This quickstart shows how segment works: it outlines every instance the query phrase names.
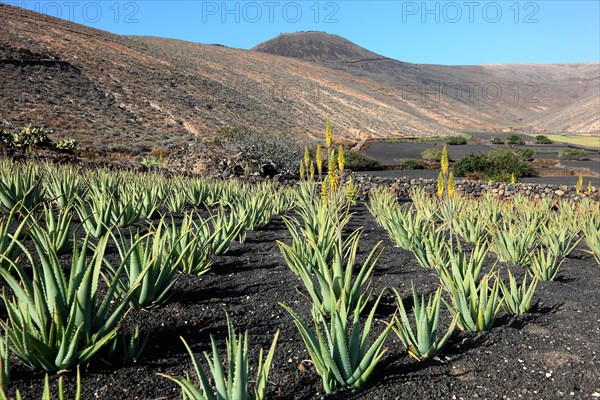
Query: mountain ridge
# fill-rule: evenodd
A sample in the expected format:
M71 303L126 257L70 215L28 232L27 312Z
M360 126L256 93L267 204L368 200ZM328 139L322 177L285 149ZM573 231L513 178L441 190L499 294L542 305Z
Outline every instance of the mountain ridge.
M569 115L567 97L581 110L595 107L595 96L582 96L582 81L596 65L563 68L517 67L517 76L540 75L547 81L564 79L571 82L545 93L541 103L529 110L504 99L497 104L483 104L479 101L453 101L441 95L433 102L415 93L416 99L398 82L425 84L438 81L447 84L468 78L480 82L505 75L509 78L515 74L502 68L452 67L411 64L387 59L365 62L360 67L333 61L315 62L261 52L147 36L121 36L0 3L0 71L5 79L0 85L0 124L6 127L18 127L29 123L54 129L89 146L105 146L146 151L151 148L211 139L221 127L243 125L256 130L285 133L302 139L322 136L326 118L331 118L338 140L357 140L366 138L456 134L464 130L490 129L505 125L535 124L535 117L555 109ZM586 130L593 128L587 110L573 122L559 115L553 124L564 123ZM599 84L592 73L587 87L592 92ZM355 45L359 54L374 54ZM352 54L337 52L337 60ZM561 89L565 94L555 95Z

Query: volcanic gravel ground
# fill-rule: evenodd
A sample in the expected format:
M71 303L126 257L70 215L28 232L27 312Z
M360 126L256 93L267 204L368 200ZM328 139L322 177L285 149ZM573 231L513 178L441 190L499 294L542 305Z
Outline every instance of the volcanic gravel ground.
M249 330L250 365L256 367L259 347L268 348L277 329L282 330L270 376L270 399L314 399L323 397L322 383L308 360L308 355L292 320L277 303L282 302L292 307L307 321L310 315L309 302L299 280L285 265L275 241L291 239L282 221L278 216L264 230L249 233L247 243L233 245L227 255L217 259L212 272L202 277L182 276L169 303L161 309L131 312L123 326L129 331L138 323L141 331L151 333L146 351L135 363L109 365L97 360L88 368L82 368L83 399L180 399L179 386L155 374L162 373L180 376L192 371L190 359L179 337L183 336L197 354L210 349L210 334L214 335L221 350L225 349L226 322L225 315L227 310L238 331ZM386 353L366 387L360 390L345 390L324 397L328 399L518 399L556 399L563 398L590 399L600 397L600 268L581 243L560 270L558 281L539 284L535 297L538 302L531 315L513 319L501 315L491 332L482 334L454 333L439 359L419 363L408 357L394 334L389 335ZM384 248L374 273L375 293L385 287L397 287L406 305L410 307L411 280L419 293L432 293L439 283L435 275L419 267L412 254L395 247L382 229L378 227L364 206L359 206L348 229L364 227L359 252L360 263L379 240L383 240ZM44 374L31 372L15 360L10 393L19 387L25 398L40 398ZM395 307L391 290L387 290L378 309L377 318L388 320ZM73 394L75 378L73 371L66 376L65 388ZM510 267L519 279L524 273L519 267ZM442 327L448 326L449 315L444 309ZM496 262L492 254L486 268L491 268ZM381 322L375 325L379 333L385 325ZM505 278L506 265L498 265ZM56 386L57 377L50 377L51 385Z

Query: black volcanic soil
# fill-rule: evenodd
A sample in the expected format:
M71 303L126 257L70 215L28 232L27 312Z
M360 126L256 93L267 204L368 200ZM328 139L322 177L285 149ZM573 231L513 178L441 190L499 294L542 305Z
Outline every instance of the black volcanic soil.
M500 398L557 399L561 398L592 399L600 394L600 268L581 245L564 264L557 281L539 284L535 297L538 302L532 315L514 319L502 316L490 333L477 335L455 332L439 361L417 362L406 355L395 336L389 336L388 351L363 391L346 390L324 397L328 399L445 399ZM282 329L270 378L270 399L316 399L322 396L321 380L305 361L308 356L290 317L277 305L279 301L286 303L308 319L309 307L298 280L284 263L274 240L290 241L287 230L278 216L263 231L250 233L244 245L235 244L227 255L218 259L212 272L202 277L184 276L179 280L170 303L161 309L131 313L124 327L131 328L136 322L142 331L151 333L146 352L136 363L124 366L95 365L82 373L83 399L174 399L180 397L178 386L155 373L182 375L190 371L191 363L178 337L183 336L197 353L209 350L209 334L214 334L223 350L226 330L225 309L239 330L249 329L251 365L255 365L259 347L267 348L276 329ZM419 292L431 293L438 286L434 274L420 268L411 254L395 247L364 208L359 206L350 228L365 226L359 252L363 258L379 239L384 241L385 249L375 269L374 278L383 287L397 287L407 303L412 280ZM15 361L11 389L20 388L26 398L39 398L44 374L30 372ZM378 311L379 319L388 319L394 309L392 297L388 289ZM74 376L70 374L66 380L68 390L73 391ZM512 267L519 277L524 271ZM491 255L488 269L495 260Z

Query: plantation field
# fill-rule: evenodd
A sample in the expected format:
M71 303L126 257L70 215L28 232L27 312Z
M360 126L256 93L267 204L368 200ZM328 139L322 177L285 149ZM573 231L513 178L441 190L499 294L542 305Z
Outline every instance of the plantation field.
M599 339L598 327L600 270L581 245L565 263L558 281L542 283L535 295L540 302L530 316L513 319L502 317L490 332L485 334L458 334L451 338L440 361L418 362L407 356L397 338L391 337L387 344L388 351L367 387L358 391L346 391L325 397L329 399L397 398L401 399L466 398L493 398L497 397L556 398L574 393L575 398L586 398L598 391ZM163 378L156 376L157 372L182 375L191 367L189 358L178 337L183 336L197 353L210 349L209 334L217 335L218 344L223 349L226 330L225 309L241 330L249 329L252 354L257 354L259 347L267 348L276 329L282 330L269 380L271 399L318 399L322 390L320 381L309 363L303 361L309 358L290 318L277 304L281 301L298 309L306 319L310 318L310 310L298 289L302 284L287 267L274 242L278 240L289 241L289 234L279 217L263 229L250 234L246 244L233 246L228 255L218 258L211 274L202 277L186 276L178 280L171 302L162 309L131 313L126 324L126 330L138 322L142 331L152 332L145 354L133 365L112 367L101 364L82 375L83 398L133 399L177 398L178 388ZM380 240L384 240L385 249L374 272L374 279L384 286L397 288L409 306L411 280L420 292L432 293L438 285L436 277L419 267L410 252L396 248L364 207L358 207L351 227L365 226L365 233L359 254L362 258ZM23 367L14 372L14 385L24 390L27 399L38 393L43 381L43 374L33 375ZM388 292L377 316L385 321L394 310L394 297ZM67 381L71 389L74 380L72 376Z
M62 373L65 393L75 394L77 364L81 374L81 398L130 399L180 398L182 387L201 386L182 338L197 357L208 387L221 378L217 367L210 373L203 351L212 362L215 351L236 379L225 387L247 388L252 398L293 399L325 399L550 398L592 398L600 393L599 319L600 309L600 210L597 203L583 199L576 205L545 200L535 202L519 197L509 203L484 196L480 201L457 197L449 183L440 200L415 189L409 202L400 203L384 189L374 188L367 202L355 201L352 182L328 183L339 178L331 168L324 185L309 179L294 187L199 178L189 178L39 165L16 166L3 161L0 165L0 285L7 295L0 308L4 346L0 346L0 381L10 397L18 389L25 398L41 398L46 370L54 394ZM407 339L407 330L419 315L435 323L429 336ZM422 316L413 304L413 291L439 307L439 326L436 312ZM247 331L247 351L228 330L228 317L237 334ZM224 398L247 399L249 394L232 392ZM57 325L63 333L49 335ZM235 357L227 357L228 343Z
M547 137L553 141L591 148L591 149L600 150L600 136L584 136L566 135L562 135L548 134Z

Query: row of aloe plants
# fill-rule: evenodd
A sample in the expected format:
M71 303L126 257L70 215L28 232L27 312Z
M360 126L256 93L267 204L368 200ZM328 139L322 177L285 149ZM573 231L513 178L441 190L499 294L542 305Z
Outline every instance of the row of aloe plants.
M363 313L373 292L372 274L379 255L379 243L372 249L362 266L356 266L356 253L362 230L346 232L351 215L347 202L320 202L315 194L314 184L310 180L302 185L294 208L299 218L284 217L292 238L291 244L278 243L286 263L301 281L311 301L312 326L301 318L297 312L288 306L282 305L295 322L313 363L323 382L324 391L330 392L343 387L361 388L365 383L386 351L384 347L388 334L393 331L404 345L408 354L417 360L429 359L438 355L455 330L478 332L490 330L502 309L509 315L521 315L530 311L539 279L535 272L530 280L525 273L520 283L508 269L508 279L504 281L494 266L488 273L483 274L483 266L491 247L485 240L476 240L469 252L460 240L469 242L452 231L452 226L443 218L454 213L442 209L434 210L424 207L425 198L417 199L415 206L421 207L420 213L407 209L411 206L401 206L387 191L372 192L370 207L373 214L398 245L414 252L419 264L434 271L439 278L440 287L427 298L419 295L413 286L411 318L398 291L393 289L397 299L397 310L380 330L374 327L375 311L383 293L378 296L365 320ZM558 244L549 241L547 246L568 255L573 246L570 240L565 245L564 240ZM444 327L440 326L441 312L444 308L448 310L450 324ZM373 341L369 338L378 330L380 334ZM438 212L440 216L434 223L432 219Z
M350 206L353 202L348 190L332 188L328 181L324 182L319 193L317 183L310 179L297 190L293 208L298 216L283 218L292 238L291 244L278 242L285 261L302 282L311 302L312 323L304 321L297 311L284 304L279 304L291 315L327 393L345 387L360 388L366 383L386 351L385 343L390 332L395 332L413 359L422 360L437 356L455 329L478 332L491 329L501 309L511 315L520 315L530 311L538 281L546 276L553 278L557 275L544 263L540 269L545 275L539 276L534 266L529 266L533 278L524 274L520 286L509 269L506 284L494 270L482 275L482 267L490 249L495 249L494 234L488 227L470 219L455 222L469 224L470 229L462 229L463 234L455 234L454 219L463 217L455 201L443 206L417 192L413 204L419 209L416 213L400 211L394 199L381 193L372 197L371 210L398 244L413 251L420 265L435 271L440 278L440 287L430 297L419 296L413 286L413 313L410 319L399 293L395 290L399 310L380 329L376 328L375 313L383 293L376 297L370 312L366 313L366 307L373 294L372 274L380 253L378 243L361 266L356 266L356 255L361 233L360 229L350 232L346 229L351 218ZM548 225L538 245L563 258L571 252L578 241L566 231L551 231L552 225ZM169 377L180 383L184 394L192 398L203 398L213 388L189 349L201 385L202 393L187 379ZM216 363L216 347L213 340L213 361L205 354L212 374L218 373L219 377L213 378L217 388L222 375ZM446 328L440 327L442 305L449 310L451 321ZM459 239L474 244L470 253L464 249ZM223 383L220 398L232 398ZM385 218L400 215L399 222ZM532 221L533 216L525 216L525 221ZM229 377L236 370L230 366ZM488 217L495 215L493 208Z
M396 245L414 253L420 265L428 269L436 262L441 262L448 257L439 251L441 242L451 239L450 235L471 244L486 243L500 262L526 268L530 274L541 280L553 280L557 276L560 266L582 239L590 252L600 264L599 234L600 230L600 208L592 201L585 199L576 204L565 202L554 203L547 199L534 201L518 196L512 201L501 201L487 194L477 200L457 197L441 200L426 195L423 191L417 190L413 193L413 202L402 206L396 203L390 192L384 189L378 189L371 192L369 208L379 224L387 231ZM431 260L438 255L443 260Z
M287 305L280 303L293 319L317 372L321 376L324 390L329 393L339 388L349 387L360 388L366 383L386 351L385 343L392 325L377 329L375 315L382 294L378 295L370 310L366 309L375 289L371 281L374 268L381 253L379 244L374 247L361 266L356 266L356 257L362 229L358 229L347 234L345 229L351 217L350 208L355 199L347 195L348 189L342 185L337 190L318 193L318 185L310 180L300 185L294 208L299 218L283 217L292 237L292 244L278 242L282 254L291 270L301 281L311 300L312 323L304 320L297 311Z
M90 172L87 177L94 176L96 180L64 202L64 187L82 187L63 183L79 181L78 172L71 168L57 170L47 165L37 168L32 164L17 166L2 164L0 168L4 173L0 190L5 207L0 222L0 273L14 295L2 295L9 319L2 322L4 345L0 354L0 386L4 387L10 380L10 355L14 354L31 368L60 373L97 357L118 353L123 357L138 357L143 348L144 339L137 328L132 336L121 333L121 325L129 309L160 307L168 301L171 289L181 273L204 274L211 268L212 258L225 252L232 240L245 240L245 231L263 227L275 213L284 213L290 206L290 192L265 184L251 187L239 182L213 182L201 179L189 180L171 195L184 206L178 206L176 215L159 215L172 208L157 205L154 201L146 202L147 210L154 210L143 220L114 220L115 213L105 212L96 202L105 202L128 206L139 203L140 197L127 200L135 191L132 187L139 184L137 193L149 192L174 183L159 176L150 176L145 180L122 173L116 178L104 172ZM6 184L12 175L6 173L7 169L37 177L25 191ZM56 185L63 184L62 196L44 186L44 176L51 177L53 173L64 173L63 180L55 180ZM257 393L264 393L275 341L264 362ZM107 243L113 243L120 255L120 263L113 265L106 256ZM230 338L227 344L243 350L247 362L247 345L238 340L236 346ZM198 195L192 203L187 183L195 185ZM70 254L71 266L66 268L61 264L61 256ZM83 201L96 209L86 215L82 209ZM79 229L84 231L85 239L77 240ZM128 209L121 216L139 211ZM34 252L26 244L27 240L33 244ZM97 221L93 227L87 224L91 220ZM38 193L34 199L29 195L34 192ZM4 202L9 196L13 203ZM183 195L187 200L176 199Z
M544 224L531 215L522 215L524 204L504 204L487 197L478 202L456 197L443 200L428 197L421 191L415 191L412 204L400 205L387 189L376 189L371 192L368 207L377 221L388 233L396 245L413 253L418 264L422 267L435 272L440 282L440 288L428 298L419 297L413 287L413 320L412 324L398 292L398 311L393 320L394 330L406 347L409 354L419 360L437 355L456 327L464 331L482 332L491 329L501 310L510 315L519 315L530 312L539 280L553 280L557 271L553 262L540 262L536 264L522 264L526 271L518 271L524 276L519 283L510 269L506 268L506 280L501 278L501 268L497 262L485 274L483 270L484 261L489 258L490 251L498 251L498 231L502 232L503 226L500 222L515 223L519 219L535 219L542 227L537 227L540 237L537 243L539 254L549 254L554 257L564 259L579 242L574 232L559 228L561 219L580 218L579 213L587 213L591 208L585 201L569 216L560 216L561 208L552 216L544 217ZM442 305L448 310L451 321L447 329L441 331L439 324ZM525 238L517 236L514 240L521 241ZM567 226L576 227L576 222Z
M420 264L437 272L440 277L440 288L426 300L413 290L413 322L409 317L398 294L398 312L383 326L375 340L370 338L377 329L374 316L381 294L365 318L366 306L374 291L371 276L378 258L379 244L374 248L363 265L355 270L356 257L361 231L345 232L350 218L351 190L335 190L327 183L327 191L311 180L291 192L284 192L265 186L253 190L223 182L216 202L187 203L182 200L174 201L172 210L179 213L187 207L209 207L221 215L204 219L196 212L185 213L180 224L168 216L125 239L119 223L110 223L97 241L89 230L82 244L75 241L63 248L64 254L73 251L71 276L63 276L60 290L78 299L78 291L72 288L70 278L87 283L86 298L93 298L100 276L105 278L115 305L109 308L112 313L123 301L123 316L129 307L158 307L168 300L168 292L178 272L203 273L210 268L204 255L227 247L203 243L197 237L211 237L210 225L220 217L222 221L243 220L235 226L239 231L232 235L242 239L244 229L257 229L268 221L270 214L295 208L298 217L284 219L292 235L292 245L279 243L286 262L303 283L310 297L313 323L308 325L294 310L282 304L294 321L328 393L340 387L362 387L385 352L385 342L389 333L394 331L406 346L409 354L417 359L430 358L439 353L455 328L477 331L490 329L500 309L516 314L528 312L538 279L524 280L520 288L510 272L507 285L494 273L481 276L481 265L493 243L490 239L476 239L470 258L462 248L455 232L456 216L461 214L460 204L445 206L431 199L414 197L417 213L398 212L396 202L384 194L372 196L370 207L377 217L397 213L409 223L391 223L379 217L398 244L413 251ZM40 227L43 219L46 226L63 226L76 206L69 202L60 204L42 188L41 200L24 205L28 194L15 202L0 227L8 233L0 243L7 274L13 277L16 287L22 272L13 255L27 252L19 239L24 233L31 235L36 248L49 244L54 249L64 242L65 235L50 235ZM189 379L170 377L181 386L184 396L191 398L247 398L249 393L248 374L247 337L237 336L228 317L228 360L224 366L212 337L212 358L205 354L211 376L206 375L187 344L200 385L196 387ZM253 392L256 399L266 397L266 382L277 338L277 334L266 359L260 358L258 373ZM139 340L119 336L118 325L116 331L108 330L112 338L97 348L126 348L132 355L139 352ZM105 241L113 241L119 250L121 265L113 266L96 252L102 252ZM99 343L105 336L76 331L84 326L61 321L64 333L81 335L80 343L91 336ZM50 271L48 275L60 276L57 268L58 250L40 265ZM452 321L446 331L439 328L441 304L452 312ZM556 249L566 256L573 244L558 240L558 244L548 241L538 245ZM29 317L22 312L30 308L15 306L15 320ZM110 177L97 183L106 190L116 187ZM15 349L11 337L7 335L5 354ZM32 279L30 292L39 297L36 279ZM71 347L58 349L61 357L72 353ZM38 229L29 229L27 220L34 221ZM179 267L159 269L154 266L166 264ZM487 226L483 236L493 238ZM87 252L95 254L90 261L85 258ZM90 196L91 189L76 196ZM87 279L83 271L94 270ZM103 310L104 299L95 306ZM88 320L77 313L80 322ZM26 256L32 266L36 260ZM85 357L93 351L86 347ZM252 212L239 212L245 208Z
M253 185L237 180L224 181L206 178L167 177L161 174L140 174L125 171L93 170L83 170L70 166L34 163L17 164L4 160L0 160L0 214L8 215L18 202L25 213L44 201L50 201L59 208L73 207L85 225L87 232L97 237L103 235L108 227L113 226L125 227L133 225L140 220L156 218L159 214L164 212L179 213L189 208L210 208L222 205L232 208L240 201L246 202L244 209L252 212L247 215L249 229L254 229L264 224L265 220L252 215L262 213L266 208L274 214L285 212L289 207L289 193L272 183L264 183Z

